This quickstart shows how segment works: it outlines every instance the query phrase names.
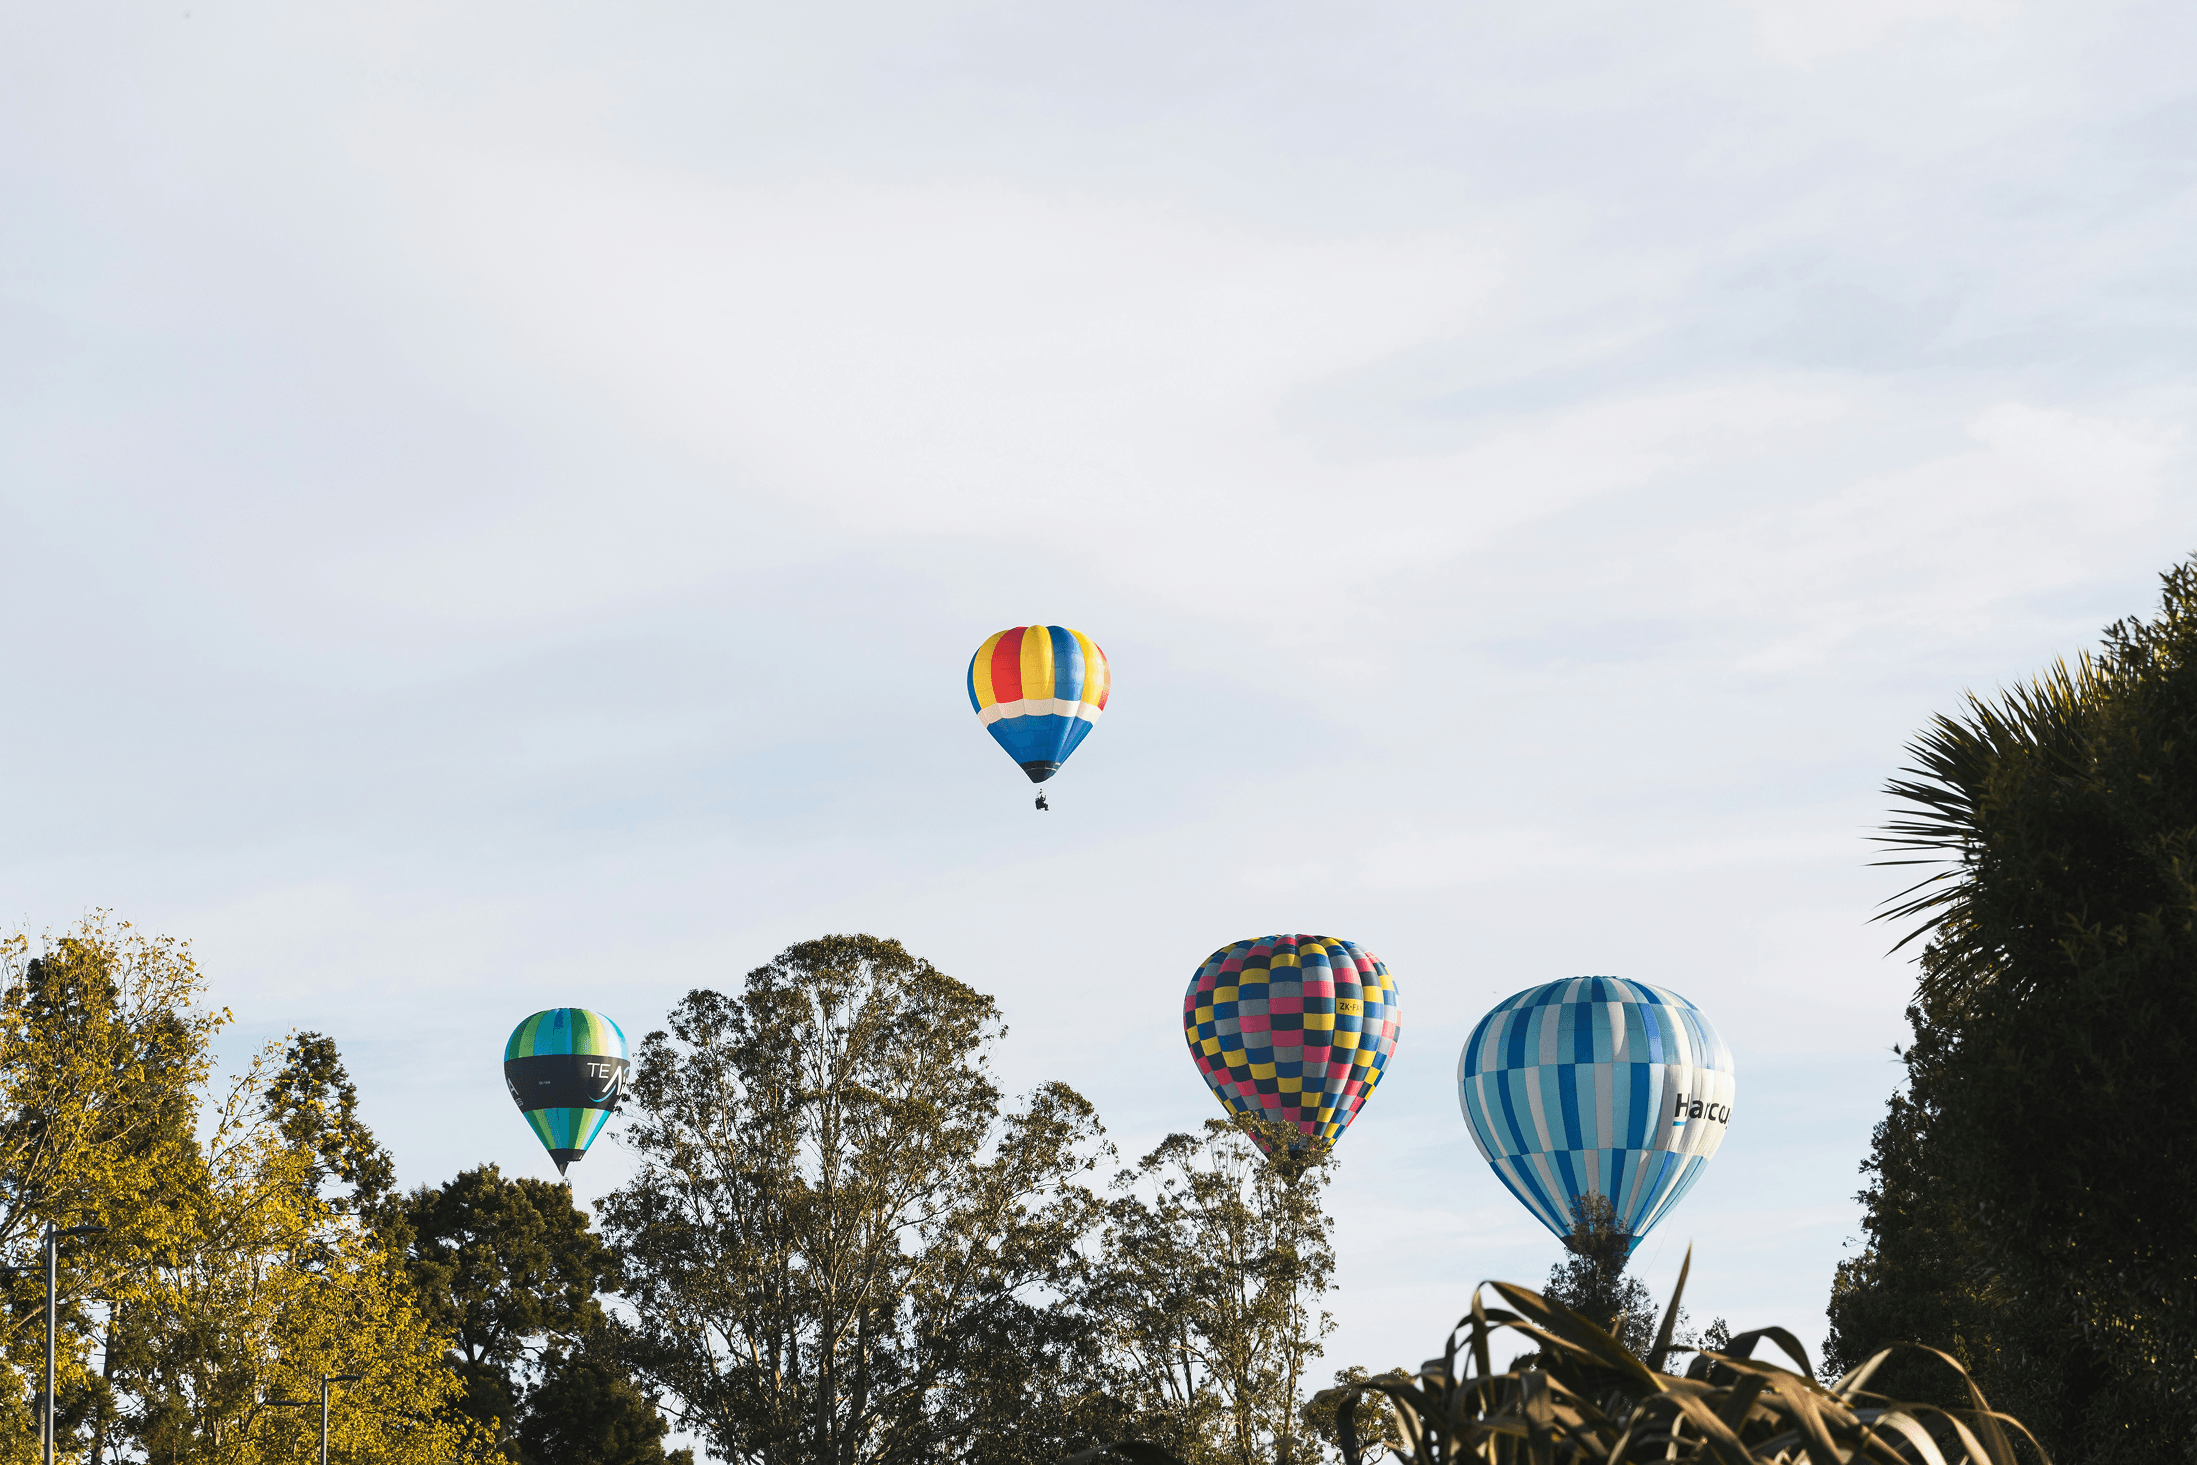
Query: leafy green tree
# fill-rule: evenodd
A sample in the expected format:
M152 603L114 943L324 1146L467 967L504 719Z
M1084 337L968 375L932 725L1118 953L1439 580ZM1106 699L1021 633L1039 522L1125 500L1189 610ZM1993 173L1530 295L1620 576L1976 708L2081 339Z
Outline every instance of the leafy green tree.
M1919 1009L1909 1009L1915 1040L1899 1050L1911 1080L1907 1092L1895 1093L1873 1134L1864 1192L1866 1246L1837 1266L1828 1311L1824 1377L1833 1381L1892 1341L1923 1341L1951 1352L1995 1385L1994 1344L2008 1300L2007 1289L1996 1277L1963 1199L1943 1171L1948 1157L1933 1135L1940 1097L1958 1078L1946 1065L1957 1050L1955 1027L1928 1021ZM1885 1393L1951 1407L1967 1402L1959 1379L1929 1356L1902 1350L1883 1364L1872 1382Z
M1993 1397L2031 1424L2059 1460L2197 1460L2197 1108L2187 1097L2197 1050L2197 564L2169 571L2159 615L2109 627L2101 652L1939 720L1911 747L1917 765L1890 789L1910 810L1888 833L1917 863L1942 862L1890 914L1920 923L1908 940L1927 939L1905 1060L1907 1089L1880 1127L1869 1164L1865 1251L1843 1270L1833 1304L1835 1367L1899 1337L1947 1348L1971 1367Z
M567 1406L528 1381L554 1357L562 1368L569 1352L607 1324L597 1295L613 1272L609 1250L574 1203L569 1185L528 1177L505 1179L494 1164L465 1171L441 1187L416 1189L403 1199L401 1214L409 1245L409 1268L428 1317L452 1338L451 1366L465 1384L463 1409L474 1430L500 1441L521 1422L521 1399L562 1418Z
M1553 1267L1542 1296L1580 1313L1616 1338L1628 1351L1645 1355L1654 1343L1657 1307L1645 1284L1627 1271L1634 1238L1606 1197L1591 1191L1575 1200L1573 1230L1566 1240L1567 1256Z
M693 1465L692 1450L665 1451L662 1441L669 1427L655 1405L616 1363L587 1354L553 1350L544 1357L540 1377L515 1435L519 1465Z
M1286 1155L1287 1165L1269 1164L1250 1136L1228 1121L1213 1118L1199 1135L1173 1134L1118 1180L1089 1302L1110 1349L1111 1395L1130 1411L1120 1436L1160 1446L1192 1465L1285 1465L1319 1458L1319 1423L1306 1427L1301 1392L1332 1322L1320 1304L1333 1279L1330 1221L1320 1207L1334 1165L1325 1155Z
M282 1065L271 1080L264 1100L267 1112L290 1143L310 1150L316 1158L311 1180L317 1195L327 1192L331 1183L340 1188L329 1199L338 1212L372 1217L392 1193L395 1163L359 1116L357 1093L334 1041L321 1033L295 1033L285 1046Z
M626 1317L619 1354L718 1459L768 1465L1055 1459L1090 1441L1078 1411L1097 1404L1075 1379L1087 1330L1064 1300L1081 1265L1076 1246L1097 1226L1101 1203L1079 1181L1094 1165L1101 1132L1089 1104L1063 1084L1041 1086L1020 1109L1006 1109L985 1060L1002 1031L993 1002L886 939L839 935L797 944L749 975L737 995L694 990L642 1044L624 1103L624 1144L640 1158L634 1178L600 1203L604 1232L618 1250ZM1018 1407L1024 1398L1054 1400L1061 1409Z

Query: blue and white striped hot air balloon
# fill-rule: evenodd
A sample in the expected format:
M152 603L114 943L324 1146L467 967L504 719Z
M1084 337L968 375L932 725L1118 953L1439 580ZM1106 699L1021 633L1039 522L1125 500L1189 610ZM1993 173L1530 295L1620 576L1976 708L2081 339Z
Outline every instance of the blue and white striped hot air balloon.
M1730 1051L1707 1018L1686 999L1663 989L1605 975L1555 981L1509 997L1480 1021L1461 1053L1457 1076L1462 1110L1479 1150L1514 1196L1560 1239L1572 1234L1577 1198L1590 1193L1605 1195L1636 1244L1688 1192L1720 1145L1731 1115L1736 1080Z

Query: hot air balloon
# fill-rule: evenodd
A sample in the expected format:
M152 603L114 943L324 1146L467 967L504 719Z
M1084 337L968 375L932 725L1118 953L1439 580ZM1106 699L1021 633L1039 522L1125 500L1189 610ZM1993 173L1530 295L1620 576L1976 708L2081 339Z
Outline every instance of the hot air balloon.
M520 1023L509 1038L503 1067L508 1089L531 1127L563 1175L569 1164L582 1158L614 1109L629 1062L627 1044L619 1027L606 1016L581 1008L555 1008L536 1013Z
M1400 1031L1400 1000L1395 982L1382 962L1351 941L1299 933L1243 940L1214 952L1199 968L1185 995L1184 1033L1198 1070L1228 1112L1292 1125L1306 1140L1287 1147L1299 1161L1337 1142L1376 1085L1390 1060ZM1255 1135L1272 1160L1269 1142Z
M967 675L967 693L984 726L1035 784L1051 778L1090 731L1105 708L1110 690L1110 671L1104 652L1084 633L1060 626L1037 625L1007 629L986 639L973 656ZM1036 807L1048 808L1041 792Z
M1460 1054L1458 1080L1462 1111L1479 1150L1511 1193L1560 1239L1571 1237L1578 1198L1593 1192L1605 1196L1635 1245L1688 1192L1720 1145L1732 1112L1736 1078L1731 1053L1711 1023L1689 1000L1663 989L1605 975L1551 982L1509 997L1481 1020Z

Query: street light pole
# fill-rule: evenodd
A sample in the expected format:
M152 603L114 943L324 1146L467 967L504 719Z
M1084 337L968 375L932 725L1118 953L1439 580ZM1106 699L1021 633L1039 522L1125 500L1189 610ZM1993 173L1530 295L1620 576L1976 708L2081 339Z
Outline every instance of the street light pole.
M332 1382L356 1382L363 1376L355 1375L323 1375L321 1379L321 1398L320 1465L328 1465L330 1388Z
M45 1355L44 1388L41 1416L43 1465L53 1465L55 1422L54 1397L56 1378L56 1333L57 1239L55 1226L49 1221L45 1229L44 1248L45 1292Z
M58 1231L50 1220L46 1227L44 1242L45 1284L45 1371L43 1404L41 1415L43 1442L43 1465L53 1465L56 1433L55 1408L57 1325L57 1242L61 1239L102 1232L107 1228L99 1225L83 1225Z

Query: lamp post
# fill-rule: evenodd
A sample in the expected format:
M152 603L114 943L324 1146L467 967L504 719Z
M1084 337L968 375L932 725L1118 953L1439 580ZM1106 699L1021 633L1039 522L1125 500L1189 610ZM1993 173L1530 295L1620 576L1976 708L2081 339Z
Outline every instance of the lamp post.
M49 1221L46 1227L44 1243L45 1285L45 1367L43 1405L41 1416L43 1443L43 1465L53 1465L55 1442L55 1400L57 1301L57 1242L62 1239L102 1232L108 1228L100 1225L83 1225L59 1230Z
M328 1465L330 1405L330 1385L335 1382L357 1382L364 1376L355 1374L342 1375L322 1375L320 1381L320 1408L321 1412L319 1465ZM264 1402L271 1407L306 1407L311 1401L284 1399L271 1399Z

